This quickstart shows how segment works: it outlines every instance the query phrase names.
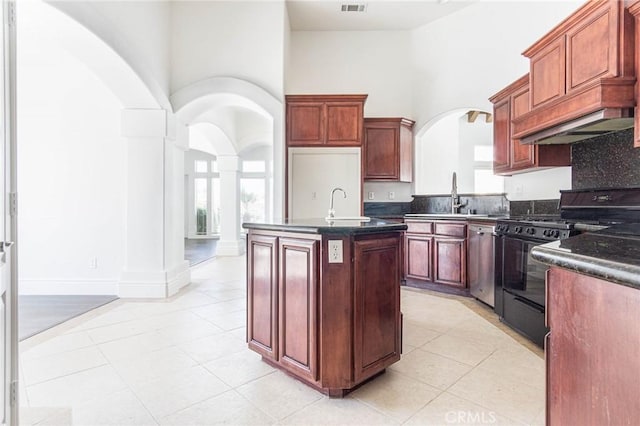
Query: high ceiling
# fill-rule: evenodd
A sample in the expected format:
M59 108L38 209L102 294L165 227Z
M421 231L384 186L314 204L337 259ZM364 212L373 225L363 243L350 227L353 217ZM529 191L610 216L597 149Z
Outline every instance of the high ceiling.
M346 0L342 1L330 0L286 0L291 29L297 31L351 31L410 30L455 12L474 3L479 0L415 0L411 1L397 0ZM342 5L364 5L364 12L342 12Z

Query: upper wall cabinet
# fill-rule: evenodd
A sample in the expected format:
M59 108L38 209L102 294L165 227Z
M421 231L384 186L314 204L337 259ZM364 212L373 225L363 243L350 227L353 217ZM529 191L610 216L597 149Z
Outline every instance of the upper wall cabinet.
M287 146L362 146L363 115L364 105L367 95L286 95L286 102L287 106L286 129Z
M593 0L588 2L525 51L524 55L530 59L530 105L531 111L514 120L514 137L524 138L551 127L607 108L616 109L621 114L623 108L632 108L635 104L634 87L635 83L634 22L633 17L626 8L628 1L610 0ZM618 118L611 115L604 118Z
M524 145L513 134L512 122L530 110L529 75L525 75L494 96L490 99L494 106L494 173L500 175L509 175L526 172L542 168L562 166L567 166L571 164L570 151L570 145Z
M364 138L363 159L364 181L389 181L412 182L413 146L413 130L414 121L404 118L364 118Z

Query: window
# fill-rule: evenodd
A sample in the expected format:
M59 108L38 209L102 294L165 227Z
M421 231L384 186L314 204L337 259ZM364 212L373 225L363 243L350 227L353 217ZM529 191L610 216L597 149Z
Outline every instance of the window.
M208 231L208 226L207 222L208 214L208 203L207 188L208 186L206 178L196 178L194 181L195 215L196 213L196 235L207 235Z
M241 196L240 200L241 204L241 222L265 222L265 191L266 187L264 178L241 178Z
M220 195L220 177L215 177L211 179L211 201L212 199L211 208L211 233L216 234L220 234L220 212L221 208Z
M195 163L195 172L198 173L207 173L208 171L208 162L206 161L196 160Z
M502 193L504 190L504 178L493 174L493 145L476 145L474 148L474 192L480 194L485 193Z

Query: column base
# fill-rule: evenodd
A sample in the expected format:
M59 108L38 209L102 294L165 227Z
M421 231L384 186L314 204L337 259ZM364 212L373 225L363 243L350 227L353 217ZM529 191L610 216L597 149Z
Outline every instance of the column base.
M218 240L216 247L216 256L236 256L241 255L245 253L245 240Z
M181 289L190 283L190 271L188 261L183 261L179 265L168 271L124 271L121 276L118 286L118 296L121 298L168 298L175 294Z

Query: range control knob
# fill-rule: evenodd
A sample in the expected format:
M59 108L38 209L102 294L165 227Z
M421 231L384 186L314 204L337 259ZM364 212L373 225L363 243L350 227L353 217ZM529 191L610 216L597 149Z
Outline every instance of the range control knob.
M551 230L547 229L546 228L543 232L543 234L545 237L549 237L550 236Z
M527 234L531 235L535 234L535 229L532 227L530 227L526 229Z
M517 233L521 233L522 231L522 227L520 226L516 226L514 230L516 234Z
M555 230L554 232L553 230L553 236L554 238L558 238L560 233L559 230Z

